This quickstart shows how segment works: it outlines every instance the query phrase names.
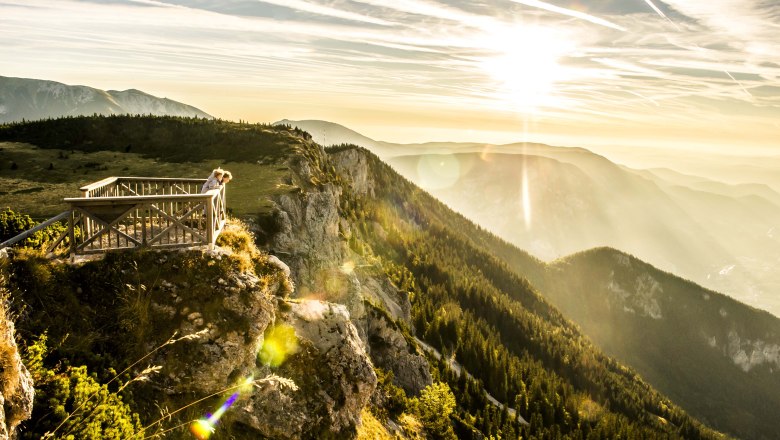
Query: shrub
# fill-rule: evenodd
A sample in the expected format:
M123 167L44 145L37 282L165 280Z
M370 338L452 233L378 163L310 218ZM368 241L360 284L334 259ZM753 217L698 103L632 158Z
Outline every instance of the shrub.
M417 419L421 422L425 430L428 434L430 438L439 439L456 439L450 420L450 417L456 406L455 398L447 383L437 382L426 387L421 393L419 397L410 399L409 405Z
M3 242L18 235L23 232L35 227L37 223L26 214L18 213L8 208L0 212L0 242ZM67 226L61 223L56 223L33 234L28 238L17 244L17 246L37 249L44 249L46 245L57 239L63 232L67 230Z
M254 244L254 238L244 223L239 220L231 219L230 220L218 237L216 243L218 246L231 248L235 253L245 253L254 256L259 252Z
M93 375L88 374L87 366L67 367L61 372L43 365L47 352L46 344L47 336L43 334L27 348L24 361L33 378L36 388L32 419L36 422L28 426L21 437L26 439L54 437L68 439L125 439L134 436L141 428L140 419L122 399L118 394L109 390L107 386L99 383Z

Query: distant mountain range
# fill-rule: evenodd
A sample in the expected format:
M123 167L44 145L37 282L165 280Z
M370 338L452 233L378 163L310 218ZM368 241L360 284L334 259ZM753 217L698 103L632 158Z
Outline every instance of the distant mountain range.
M630 253L660 268L780 316L780 273L776 269L780 264L780 193L763 184L728 184L667 169L636 170L619 165L586 149L558 147L536 144L489 145L476 143L445 143L397 144L375 141L339 125L323 121L287 121L279 121L308 131L316 141L325 145L351 143L370 149L390 164L400 173L467 217L508 241L542 259L551 260L591 248L608 246Z
M159 98L135 89L120 91L111 90L107 91L85 86L63 84L58 82L34 79L6 77L0 76L0 123L25 120L34 120L67 116L88 115L97 114L101 115L124 114L149 114L161 116L174 116L212 118L212 116L195 107L165 98Z

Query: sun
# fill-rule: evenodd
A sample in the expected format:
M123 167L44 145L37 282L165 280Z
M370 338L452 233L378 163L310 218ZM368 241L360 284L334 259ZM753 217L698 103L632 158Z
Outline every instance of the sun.
M541 107L558 106L562 100L555 94L555 85L567 78L569 72L560 62L562 58L573 50L573 43L557 30L538 26L516 25L492 30L483 39L483 48L489 54L479 60L479 67L491 80L495 95L502 101L507 101L519 111L533 112Z

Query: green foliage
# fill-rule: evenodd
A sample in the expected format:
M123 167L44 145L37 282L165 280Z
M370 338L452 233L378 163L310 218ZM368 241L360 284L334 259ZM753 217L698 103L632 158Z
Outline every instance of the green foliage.
M216 244L221 247L227 247L231 249L236 253L242 253L251 256L255 256L258 252L254 244L254 238L245 225L238 220L231 219L227 226L226 226L217 239Z
M50 436L66 439L125 439L133 437L141 428L140 419L116 392L110 391L107 386L99 383L95 376L89 374L86 366L66 367L62 370L45 367L44 360L48 351L46 347L47 337L45 332L27 348L24 361L35 383L36 391L31 422L27 424L21 438L30 439L46 438Z
M191 118L127 115L100 116L96 115L60 118L0 125L0 140L30 143L42 148L68 150L134 152L172 162L196 161L207 159L233 160L238 157L251 162L260 161L277 163L291 151L304 146L305 132L287 127L262 124L242 124L228 121Z
M348 176L344 177L345 188L341 208L343 215L352 221L349 245L357 253L371 258L399 288L408 291L412 302L412 319L416 334L443 354L442 359L453 358L475 377L455 374L444 360L434 362L436 379L447 383L455 396L457 406L452 415L453 425L460 437L475 437L556 439L617 438L665 438L714 439L722 437L702 425L643 382L634 372L606 356L591 344L573 324L543 298L531 283L511 268L529 267L528 277L538 280L544 277L544 265L479 229L397 175L375 157L368 162L375 181L376 196L372 198L357 196L349 190ZM527 424L486 400L486 391L506 406L514 408ZM376 234L378 224L384 233Z
M38 224L27 215L16 212L7 207L6 209L0 212L0 242L10 239L23 232L33 228ZM67 230L67 225L60 223L55 224L36 232L26 239L16 244L16 246L37 249L42 249L55 240L63 233Z
M455 398L449 386L446 383L436 382L423 389L419 397L410 399L409 405L412 411L421 422L429 437L435 439L452 439L456 438L450 420L450 418L456 406Z
M393 383L394 375L392 371L386 371L380 368L375 367L375 372L377 376L377 389L374 394L380 396L380 400L372 409L374 413L380 420L385 421L389 418L397 419L407 408L410 403L404 390Z
M394 439L380 421L369 411L364 409L361 414L362 424L358 427L357 440L392 440Z

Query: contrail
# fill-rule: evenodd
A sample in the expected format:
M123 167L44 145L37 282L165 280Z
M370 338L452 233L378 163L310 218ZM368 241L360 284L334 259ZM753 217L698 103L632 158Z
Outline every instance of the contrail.
M675 26L678 31L680 30L679 26L667 16L650 0L644 0L657 14L665 19ZM723 69L723 72L737 84L748 97L753 98L753 95L744 87L742 83L737 80L729 71ZM693 45L698 49L702 48L697 44Z
M652 1L653 0L645 0L646 3L659 15L664 18L675 27L678 31L680 30L679 26L661 11Z
M660 107L660 104L654 99L646 96L634 91L626 90L627 93L631 94L648 101L655 105L656 107Z
M545 10L551 12L553 12L568 16L585 20L592 23L618 30L625 32L628 30L627 29L619 25L604 19L597 17L578 11L557 6L537 0L510 0L516 3Z
M753 98L753 95L744 87L742 83L735 78L729 71L725 70L724 69L724 73L726 73L734 82L738 84L745 94L752 98Z

